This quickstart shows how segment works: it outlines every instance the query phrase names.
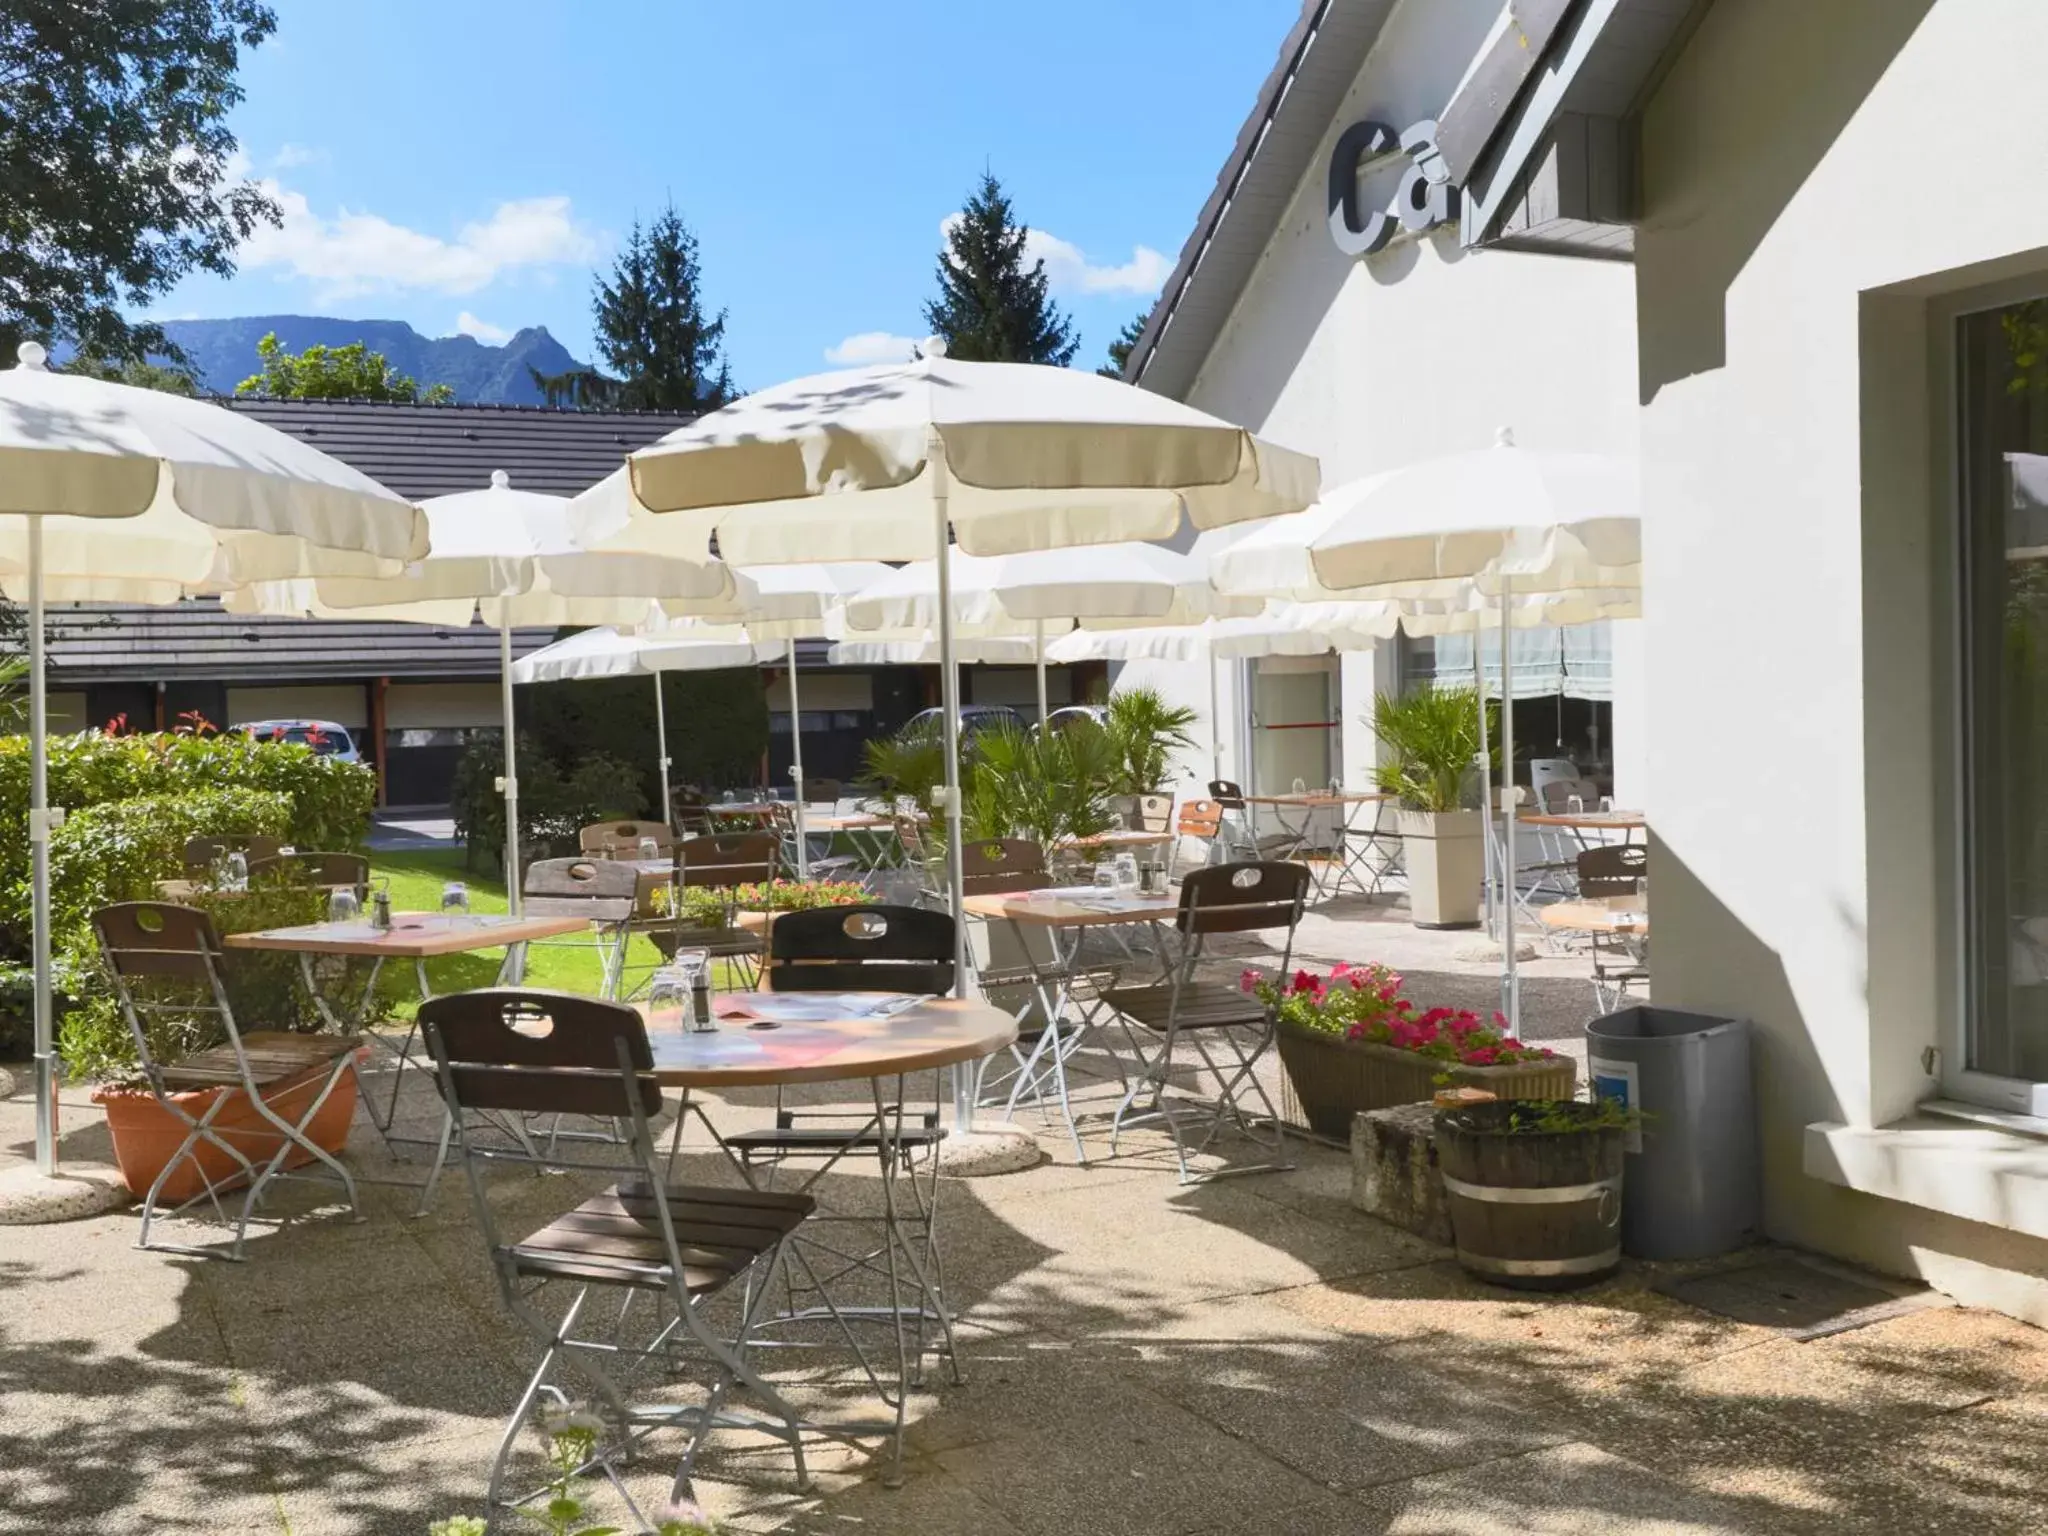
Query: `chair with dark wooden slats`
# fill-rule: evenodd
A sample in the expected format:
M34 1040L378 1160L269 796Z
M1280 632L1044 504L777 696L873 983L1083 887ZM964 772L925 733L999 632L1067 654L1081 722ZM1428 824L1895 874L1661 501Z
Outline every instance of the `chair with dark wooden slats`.
M1603 1013L1618 1010L1628 999L1632 990L1648 986L1650 978L1648 936L1639 934L1593 932L1588 933L1596 1008ZM1637 844L1597 845L1579 852L1576 863L1578 893L1582 900L1603 901L1645 896L1647 889L1648 848Z
M1212 798L1186 801L1181 805L1175 830L1176 836L1168 855L1168 879L1172 879L1178 866L1183 845L1190 838L1202 844L1209 850L1204 859L1212 858L1222 832L1223 807Z
M485 1179L491 1163L507 1162L561 1169L582 1166L526 1145L494 1146L471 1134L460 1140L476 1216L507 1307L542 1346L540 1360L514 1407L489 1474L489 1516L527 1501L504 1498L506 1464L539 1396L566 1400L561 1367L573 1360L578 1378L595 1385L608 1426L593 1461L632 1503L614 1465L655 1428L682 1428L690 1436L673 1483L672 1498L686 1498L703 1432L712 1425L752 1428L788 1444L801 1487L808 1483L796 1412L744 1362L746 1318L737 1344L720 1337L703 1315L707 1302L772 1259L815 1208L807 1195L670 1183L666 1180L651 1126L663 1107L645 1027L637 1012L617 1003L557 992L503 987L442 996L421 1004L419 1016L448 1111L460 1120L487 1113L538 1116L583 1115L616 1119L628 1127L633 1173L519 1239L501 1233ZM699 1401L649 1404L651 1384L671 1380L679 1365L677 1321L710 1364L710 1378ZM609 1337L586 1336L578 1324L593 1288L658 1294L668 1308L618 1307ZM768 1405L770 1416L736 1414L724 1401L742 1383ZM537 1306L535 1296L551 1285L573 1291L564 1308ZM644 1315L649 1333L627 1332Z
M522 890L523 912L530 916L570 916L588 918L601 966L601 996L617 999L623 987L626 953L640 894L640 873L631 863L597 856L537 860L528 867ZM562 940L529 941L529 947L581 946L584 941L580 936Z
M229 852L241 852L251 864L278 854L281 849L280 839L264 834L218 834L193 837L187 841L183 851L183 861L188 879L205 880L211 877L217 864Z
M869 991L943 995L954 989L955 926L951 914L898 905L875 903L780 913L771 929L764 983L771 991ZM792 1110L778 1089L774 1128L726 1136L723 1142L752 1180L792 1164L801 1166L800 1191L807 1191L849 1154L892 1155L913 1194L914 1210L897 1209L896 1221L920 1238L921 1263L935 1290L944 1284L932 1213L936 1212L937 1147L947 1134L938 1120L942 1073L933 1072L931 1108L911 1113L902 1102L861 1109ZM789 1265L781 1266L790 1304L777 1322L856 1317L880 1321L880 1311L847 1308L833 1301L829 1290L841 1277L878 1274L890 1240L885 1232L880 1243L859 1251L836 1246L824 1250L832 1261L823 1276L808 1262L800 1263L809 1291L819 1295L818 1307L802 1309ZM940 1323L955 1380L961 1380L948 1320L926 1309L919 1313L912 1358L920 1363L926 1354L925 1324ZM819 1212L813 1221L856 1230L874 1226L877 1215Z
M337 1182L359 1221L355 1184L347 1169L306 1132L353 1061L356 1037L240 1029L222 979L223 946L209 916L195 908L140 901L103 908L91 920L115 997L135 1043L139 1068L158 1103L185 1128L184 1138L144 1196L138 1246L241 1260L248 1225L268 1185L295 1165ZM180 1210L203 1197L226 1222L219 1196L247 1181L230 1251L152 1243L150 1230L162 1191L175 1172L188 1162L203 1188L175 1209ZM225 1038L178 1055L161 1055L157 1048L170 1030ZM215 1122L223 1111L247 1103L268 1127L226 1131ZM172 1095L217 1089L197 1115ZM277 1107L301 1089L311 1090L302 1108L289 1115ZM223 1154L226 1167L210 1173L202 1147Z
M1163 1121L1173 1141L1182 1184L1197 1181L1187 1159L1205 1151L1227 1122L1273 1154L1269 1162L1225 1168L1227 1174L1287 1168L1283 1125L1254 1068L1272 1044L1276 1022L1258 998L1229 983L1198 982L1194 975L1209 936L1285 928L1280 970L1285 975L1311 883L1310 871L1297 862L1267 861L1222 865L1191 872L1183 881L1175 926L1183 939L1180 959L1169 982L1111 990L1107 1003L1131 1024L1158 1037L1158 1043L1131 1084L1112 1120L1112 1155L1123 1127L1148 1120ZM1176 1049L1185 1041L1199 1060L1196 1081L1205 1073L1216 1082L1215 1095L1199 1105L1206 1127L1192 1146L1181 1122L1191 1104L1168 1095ZM1257 1100L1272 1128L1270 1141L1260 1135L1245 1114L1246 1100ZM1212 1040L1226 1046L1235 1060L1220 1065L1209 1049ZM1149 1092L1150 1106L1136 1115L1130 1111Z
M366 894L370 876L369 859L363 854L318 851L281 853L251 861L249 872L252 885L273 882L330 889L352 888L360 898Z
M641 857L641 843L652 840L656 845L656 856L666 858L672 854L676 840L673 830L664 822L651 820L621 819L584 826L579 833L579 849L583 854L602 858L633 860Z
M1047 1111L1051 1094L1056 1100L1080 1161L1087 1161L1072 1110L1067 1065L1097 1024L1096 1014L1117 976L1111 967L1083 968L1078 964L1079 935L1072 954L1062 954L1048 931L999 920L985 924L988 961L976 965L976 978L985 997L1017 1017L1020 1033L1009 1049L1011 1070L988 1081L989 1058L983 1062L977 1086L978 1101L1002 1092L1005 1120L1013 1118L1018 1104L1027 1100ZM963 843L963 895L1007 894L1046 888L1054 883L1040 844L1030 839L993 839ZM1079 1014L1068 1026L1061 1002L1071 1002Z
M770 884L781 872L780 841L772 831L707 833L684 838L676 845L673 890L696 889L725 893L725 923L711 927L686 921L679 901L672 903L665 915L655 909L655 892L664 882L657 876L643 881L640 926L666 961L682 949L700 949L739 968L748 984L757 978L765 944L760 935L737 926L732 894L737 886Z

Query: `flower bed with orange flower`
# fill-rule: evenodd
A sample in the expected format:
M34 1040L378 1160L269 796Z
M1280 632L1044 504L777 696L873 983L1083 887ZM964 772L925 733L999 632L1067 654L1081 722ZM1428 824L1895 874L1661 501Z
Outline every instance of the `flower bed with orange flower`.
M1304 969L1284 978L1248 968L1239 979L1243 990L1259 997L1275 1015L1277 1048L1306 1121L1317 1134L1348 1138L1354 1113L1429 1100L1440 1085L1471 1085L1504 1099L1569 1098L1576 1085L1576 1065L1570 1058L1514 1038L1501 1014L1484 1021L1473 1011L1438 1007L1421 1009L1403 993L1404 979L1383 965L1337 965L1326 977Z

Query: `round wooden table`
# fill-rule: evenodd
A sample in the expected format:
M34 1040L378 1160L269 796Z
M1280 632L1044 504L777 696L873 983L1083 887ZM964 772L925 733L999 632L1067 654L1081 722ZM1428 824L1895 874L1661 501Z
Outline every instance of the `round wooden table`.
M768 1086L895 1077L979 1060L1008 1047L1018 1035L1015 1017L983 1002L927 998L885 1018L844 1015L800 1022L779 1016L800 1008L806 999L864 994L722 993L714 1001L715 1030L700 1033L683 1024L648 1024L656 1078L665 1086L702 1089Z
M1648 935L1649 919L1643 900L1634 898L1612 906L1596 901L1567 901L1550 904L1537 909L1538 920L1547 928L1562 931L1578 931L1619 935Z

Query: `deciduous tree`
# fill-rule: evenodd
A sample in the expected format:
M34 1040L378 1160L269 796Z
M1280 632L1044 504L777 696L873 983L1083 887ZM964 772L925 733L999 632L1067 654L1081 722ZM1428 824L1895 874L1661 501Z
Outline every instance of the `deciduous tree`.
M313 343L297 354L287 351L272 331L257 344L263 370L236 385L236 394L288 399L331 399L344 398L433 404L452 403L455 394L448 384L434 384L423 391L412 376L397 373L382 353L368 351L361 341L336 348Z

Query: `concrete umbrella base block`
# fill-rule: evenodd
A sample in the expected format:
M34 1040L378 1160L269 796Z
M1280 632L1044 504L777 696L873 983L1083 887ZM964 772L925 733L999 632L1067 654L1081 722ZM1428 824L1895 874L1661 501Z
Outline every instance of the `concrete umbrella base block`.
M1023 1171L1037 1166L1044 1158L1035 1136L1010 1125L996 1123L981 1125L966 1133L951 1128L940 1146L940 1171L948 1176L968 1178Z
M1453 953L1455 959L1465 962L1480 963L1498 963L1503 957L1503 945L1492 937L1478 936L1457 946ZM1518 962L1537 959L1537 947L1533 942L1524 939L1517 942L1516 956Z
M54 1176L42 1176L31 1163L0 1171L0 1226L45 1224L91 1217L131 1204L135 1199L115 1167L95 1164L64 1164Z

